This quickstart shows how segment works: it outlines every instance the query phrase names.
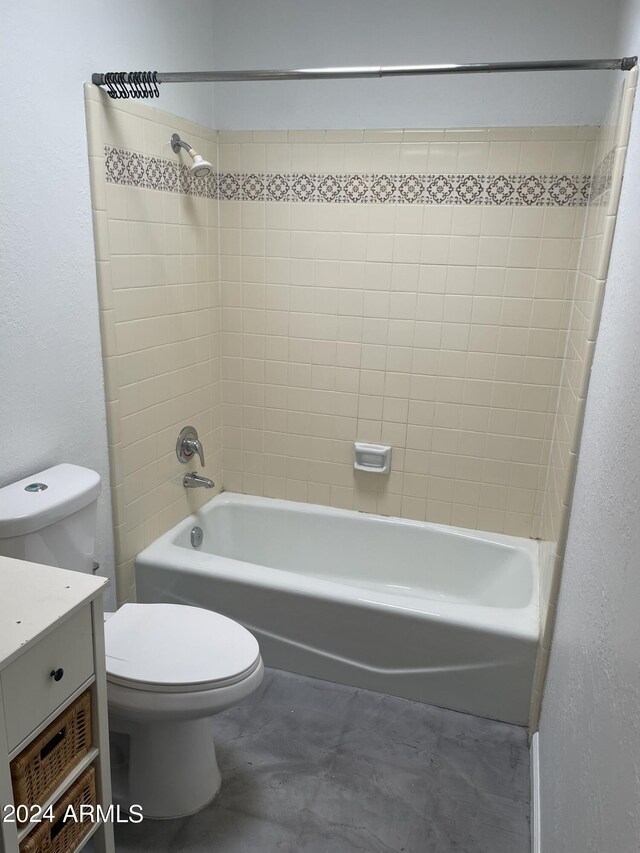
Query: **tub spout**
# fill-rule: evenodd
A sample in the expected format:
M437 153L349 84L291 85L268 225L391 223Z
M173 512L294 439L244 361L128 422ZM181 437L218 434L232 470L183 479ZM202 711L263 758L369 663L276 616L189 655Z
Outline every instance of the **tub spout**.
M212 480L194 472L190 472L185 475L183 479L183 484L185 488L198 488L200 487L210 489L214 488L215 484Z

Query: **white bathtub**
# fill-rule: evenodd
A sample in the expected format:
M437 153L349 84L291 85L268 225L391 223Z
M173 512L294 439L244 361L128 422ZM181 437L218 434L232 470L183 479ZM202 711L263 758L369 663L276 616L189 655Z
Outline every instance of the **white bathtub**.
M218 611L241 622L257 636L267 665L514 723L527 724L538 638L538 589L537 544L530 540L279 500L222 493L148 547L136 559L136 584L138 601L187 603ZM205 533L201 547L192 547L189 534L196 524Z

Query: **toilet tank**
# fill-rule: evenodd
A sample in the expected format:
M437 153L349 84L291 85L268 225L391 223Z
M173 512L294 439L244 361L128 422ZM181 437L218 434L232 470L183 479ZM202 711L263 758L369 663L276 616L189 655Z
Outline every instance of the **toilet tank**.
M100 493L101 481L97 472L65 462L0 489L0 554L33 562L84 572L92 572L96 529L97 500Z

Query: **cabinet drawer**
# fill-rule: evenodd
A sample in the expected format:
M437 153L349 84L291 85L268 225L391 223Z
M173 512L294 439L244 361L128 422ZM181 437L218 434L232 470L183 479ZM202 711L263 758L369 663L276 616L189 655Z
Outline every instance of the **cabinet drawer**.
M90 606L86 606L61 624L34 646L8 666L2 673L1 678L8 746L10 751L74 692L94 672L91 611ZM63 670L58 681L50 673Z

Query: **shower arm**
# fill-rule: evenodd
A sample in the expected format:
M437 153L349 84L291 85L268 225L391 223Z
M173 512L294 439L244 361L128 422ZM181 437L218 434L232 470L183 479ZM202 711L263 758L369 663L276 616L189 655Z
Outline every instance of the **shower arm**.
M638 56L609 59L563 60L487 63L393 66L337 67L288 70L247 70L199 72L126 72L93 73L92 84L106 86L111 97L116 98L158 96L157 83L229 82L377 78L388 77L546 71L578 71L593 70L630 71L638 65ZM141 79L146 83L154 85L141 85Z
M171 135L170 143L174 152L178 153L181 147L191 155L192 159L197 153L193 147L180 138L179 134L175 133Z
M171 139L171 143L173 148L176 153L179 148L183 148L185 150L189 153L193 151L192 147L174 134Z

